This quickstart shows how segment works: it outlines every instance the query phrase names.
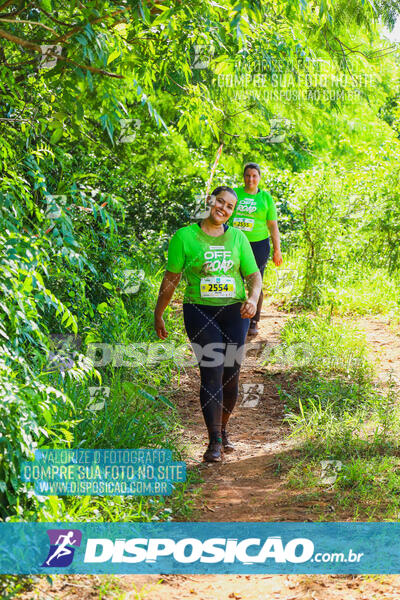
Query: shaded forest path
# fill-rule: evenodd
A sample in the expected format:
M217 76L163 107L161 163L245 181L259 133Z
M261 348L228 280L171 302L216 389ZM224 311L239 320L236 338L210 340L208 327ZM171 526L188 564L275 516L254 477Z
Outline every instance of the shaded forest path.
M389 318L379 315L373 316L359 317L356 322L357 326L365 335L369 348L369 359L376 364L377 368L376 382L384 386L391 380L396 388L400 390L400 329L397 336L390 328L390 323Z
M187 369L174 399L185 427L182 436L187 445L188 451L187 465L198 464L205 481L202 490L202 496L196 505L197 511L193 521L317 521L329 509L331 493L322 488L318 498L308 499L304 491L288 489L285 480L285 458L301 456L301 443L295 441L289 437L290 429L283 421L284 407L279 395L279 388L288 389L291 384L283 365L266 369L261 366L261 350L267 343L270 348L280 343L280 331L291 316L272 305L264 306L257 336L246 339L255 349L250 351L241 369L239 396L237 405L229 423L228 430L236 448L235 452L224 456L223 462L211 464L200 462L207 445L207 434L199 403L200 383L197 368ZM390 331L387 320L382 316L345 319L357 328L367 341L369 350L369 359L377 365L376 385L385 386L390 377L397 387L400 382L400 337ZM335 520L347 520L349 515L335 511Z
M330 492L322 489L318 499L310 499L301 491L289 489L284 484L285 477L281 459L289 453L293 455L301 452L295 441L288 439L289 429L282 421L284 411L277 388L286 384L284 369L264 372L254 351L250 353L241 370L239 401L231 418L229 430L237 449L234 453L226 455L222 463L210 464L201 463L200 468L205 481L200 499L196 500L197 510L194 521L317 521L330 505ZM142 596L144 600L160 600L164 598L210 600L339 600L371 600L382 598L400 600L400 576L254 575L164 575L158 586L156 577L146 578L142 581L152 588ZM400 337L391 332L385 317L347 318L365 336L369 346L369 358L377 364L377 384L385 384L390 376L396 384L400 381ZM187 369L175 398L185 429L182 434L189 449L188 467L201 461L207 444L206 431L199 403L199 377L196 369ZM264 307L260 324L260 332L256 338L248 338L248 342L274 345L280 343L280 331L290 316L271 305ZM243 384L264 385L258 404L252 408L243 399ZM335 512L335 521L347 521L345 513ZM250 403L256 400L254 396L249 397ZM134 577L136 586L140 581Z
M189 368L182 374L180 387L174 398L184 426L182 437L188 449L187 468L199 466L204 480L201 496L194 494L196 509L192 521L298 521L326 520L320 517L329 509L331 492L322 488L318 496L310 498L302 491L288 488L285 484L285 456L301 456L301 445L288 437L289 429L282 420L284 412L278 389L288 384L283 367L266 371L260 364L260 355L252 349L243 365L240 382L240 396L230 423L229 431L237 449L234 453L226 455L222 463L208 464L201 462L208 441L199 402L199 378L197 368ZM381 599L400 600L400 576L254 575L128 575L115 577L119 591L123 590L126 594L104 593L101 598L120 598L126 600L183 600L187 599L208 600L368 600ZM395 382L400 382L400 337L391 332L385 317L347 318L365 335L370 349L370 358L378 364L377 384L385 384L391 374ZM103 577L93 576L59 576L52 587L41 581L39 595L24 594L25 599L37 598L94 600L98 598L98 590ZM250 344L262 346L266 343L272 346L280 343L280 332L290 315L278 311L274 305L264 306L258 336L247 340ZM251 396L244 397L243 385L252 385ZM334 513L337 521L347 520L347 515L338 511Z
M249 351L241 370L238 402L228 425L228 431L236 448L235 452L225 455L221 463L204 463L200 462L208 442L207 433L199 403L200 380L196 368L187 369L175 398L175 402L185 427L182 436L187 445L189 453L187 465L200 463L200 469L205 481L201 503L197 506L196 521L247 521L302 520L303 509L296 500L280 490L280 476L277 472L276 455L290 451L293 444L286 439L290 429L282 423L283 409L278 392L278 386L282 378L280 374L266 378L260 363L261 347L257 353L257 347L279 344L279 333L288 317L271 306L267 315L264 309L259 328L261 332L255 337L247 338L247 343L255 349ZM242 389L250 390L246 395Z

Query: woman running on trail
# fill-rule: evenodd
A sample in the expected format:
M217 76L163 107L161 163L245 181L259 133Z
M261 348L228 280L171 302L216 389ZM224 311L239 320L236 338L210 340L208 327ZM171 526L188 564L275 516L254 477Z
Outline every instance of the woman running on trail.
M233 214L229 222L232 226L243 231L250 243L262 278L270 253L269 232L271 236L274 250L273 255L273 261L276 266L282 265L282 257L280 249L280 236L277 221L277 214L275 205L271 196L268 192L260 190L258 186L261 178L261 171L258 163L247 163L244 168L244 187L233 188L239 198ZM248 335L254 335L258 333L257 324L259 320L263 301L263 292L261 286L261 292L258 300L256 313L251 320Z
M243 232L226 224L233 212L237 199L236 193L228 186L221 186L212 191L210 215L200 222L180 228L172 237L169 245L167 267L161 286L155 312L155 329L159 338L164 339L168 336L162 314L170 301L183 273L187 282L183 305L183 311L185 327L199 365L201 378L200 402L209 437L209 444L204 456L205 462L221 461L221 452L232 452L235 448L228 438L226 430L227 423L237 401L240 366L250 318L254 316L261 287L261 277L250 245ZM243 277L248 282L249 294L247 300Z

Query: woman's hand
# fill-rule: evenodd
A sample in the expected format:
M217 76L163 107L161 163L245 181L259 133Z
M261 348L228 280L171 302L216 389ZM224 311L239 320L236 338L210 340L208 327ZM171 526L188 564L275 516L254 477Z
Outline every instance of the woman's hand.
M282 264L283 260L281 252L278 248L277 250L274 250L273 255L273 261L276 266L280 266Z
M154 313L154 327L159 338L164 339L168 336L163 318L162 316L172 297L181 277L181 273L174 273L167 270L164 275L162 282L161 282L159 294Z
M162 316L159 316L155 315L154 320L154 327L156 331L157 336L161 339L166 339L168 335L167 331L166 330L164 320Z
M276 220L267 220L267 224L270 234L274 250L272 260L276 266L280 266L283 262L282 255L280 249L280 234L277 222Z
M243 318L251 318L255 315L257 308L257 302L256 302L251 298L250 298L245 302L243 303L240 310L241 316Z

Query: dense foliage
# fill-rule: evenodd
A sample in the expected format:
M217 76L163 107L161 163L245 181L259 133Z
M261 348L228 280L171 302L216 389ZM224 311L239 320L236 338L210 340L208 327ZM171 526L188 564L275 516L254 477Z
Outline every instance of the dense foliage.
M213 182L239 183L244 161L255 160L263 166L263 185L273 193L279 209L284 251L298 256L301 286L293 302L308 306L320 304L337 284L358 278L360 264L398 277L399 219L399 59L397 50L379 37L379 18L392 23L397 9L393 2L308 0L217 2L195 0L153 3L149 1L69 3L43 0L36 2L3 2L0 8L0 195L1 358L0 363L0 509L2 518L86 518L85 503L80 513L73 501L38 498L19 480L19 463L37 447L117 447L161 444L175 448L175 420L169 399L159 393L176 377L176 367L126 369L125 375L111 366L99 373L85 354L91 342L118 343L155 340L150 319L169 235L178 227L188 223L203 200L210 167L220 143L224 149ZM48 361L56 334L77 336L80 341L73 353L73 369ZM100 415L89 410L89 385L110 385L113 399ZM146 278L136 295L124 294L125 269L143 270ZM142 505L123 501L109 519L144 514ZM155 408L149 420L148 402ZM148 519L159 513L149 508Z

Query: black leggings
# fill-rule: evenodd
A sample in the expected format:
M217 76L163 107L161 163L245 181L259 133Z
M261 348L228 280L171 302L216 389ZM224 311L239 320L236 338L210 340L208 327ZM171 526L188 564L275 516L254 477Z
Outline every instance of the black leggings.
M255 242L250 242L256 262L261 274L261 278L263 279L264 270L269 258L270 250L270 241L268 237L266 239ZM262 307L263 299L263 291L261 288L261 292L258 301L256 313L252 319L252 321L258 322L260 319L260 315Z
M248 318L244 319L240 316L241 302L230 305L218 306L191 304L183 304L184 321L186 330L193 347L200 369L201 380L200 401L204 419L208 430L210 441L220 436L222 431L225 427L236 403L238 392L239 375L245 340L250 322Z

